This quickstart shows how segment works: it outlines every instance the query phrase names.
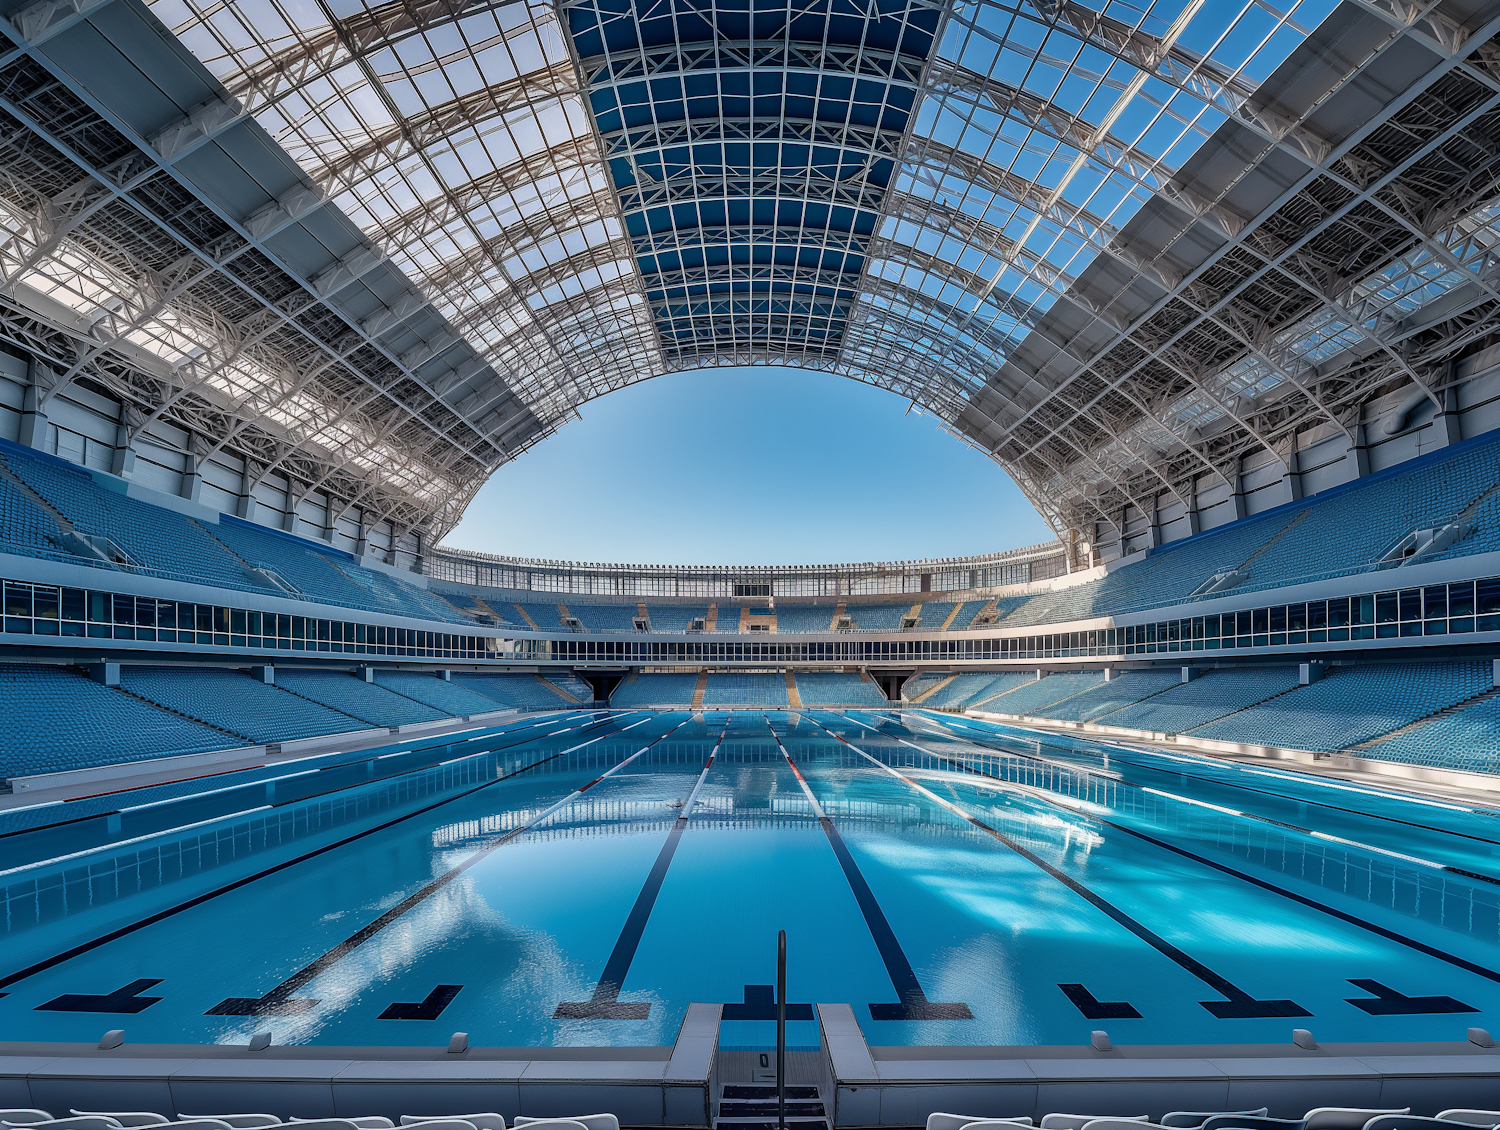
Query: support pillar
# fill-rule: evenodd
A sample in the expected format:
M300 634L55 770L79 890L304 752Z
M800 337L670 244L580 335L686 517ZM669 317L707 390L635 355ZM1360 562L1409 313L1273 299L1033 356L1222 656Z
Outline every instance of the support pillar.
M1369 474L1369 455L1367 434L1364 423L1355 423L1353 427L1353 439L1345 457L1351 478L1360 478Z
M1326 664L1319 662L1299 663L1299 685L1309 685L1320 680L1324 673Z
M117 426L114 449L112 453L110 470L112 474L125 478L132 477L137 457L128 424L122 422Z
M1442 391L1439 395L1442 405L1441 410L1434 415L1432 422L1432 444L1437 447L1448 446L1460 442L1462 438L1458 401L1458 388L1449 388Z
M1180 668L1181 674L1181 683L1185 684L1198 678L1204 673L1202 668L1190 666L1184 666Z
M250 669L251 676L258 681L267 685L274 685L274 665L262 665L252 666Z
M1230 500L1235 521L1247 517L1247 507L1244 486L1243 475L1237 472L1233 477L1232 490Z
M107 687L120 687L120 664L116 662L101 662L87 665L87 672L90 679Z
M21 445L40 450L45 450L47 443L48 419L41 405L42 390L33 382L23 391L23 402L18 441ZM36 363L32 362L29 375L35 380Z

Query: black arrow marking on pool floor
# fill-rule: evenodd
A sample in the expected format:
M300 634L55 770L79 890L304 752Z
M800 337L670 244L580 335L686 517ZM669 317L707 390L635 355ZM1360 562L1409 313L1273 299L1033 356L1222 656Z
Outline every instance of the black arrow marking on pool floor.
M1057 986L1079 1010L1086 1019L1092 1020L1115 1019L1132 1019L1141 1018L1139 1011L1126 1001L1108 1002L1097 1000L1084 985L1076 983L1064 983Z
M313 850L160 911L48 958L0 979L0 987L8 986L139 930L266 877L394 826L504 781L526 773L563 755L559 753L540 759L503 776L445 798L335 842ZM467 756L481 757L540 740L536 737L528 737L519 742ZM582 727L580 733L607 723L608 719ZM410 772L420 772L434 767L425 766Z
M1218 1018L1253 1018L1310 1016L1314 1015L1291 1000L1259 1000L1168 941L1101 896L1000 831L915 782L856 747L826 727L822 727L834 738L995 839L1067 887L1186 971L1223 995L1227 1000L1198 1002ZM926 751L931 756L951 761L942 755Z
M1480 1010L1447 996L1433 996L1409 997L1373 979L1350 979L1350 983L1361 989L1374 994L1374 998L1346 998L1346 1002L1372 1015L1404 1015L1474 1013Z
M140 996L143 991L161 983L161 979L141 979L132 982L109 994L101 995L66 994L38 1006L34 1010L71 1012L135 1014L156 1003L163 998Z
M618 998L682 835L686 828L691 808L713 762L723 737L721 731L720 743L716 743L695 785L674 824L631 910L590 999L586 1001L560 1002L554 1013L554 1019L602 1019L643 1020L649 1018L651 1001L622 1002Z
M899 998L898 1003L868 1003L873 1020L951 1020L974 1019L969 1006L961 1002L934 1002L929 1000L877 900L834 824L822 809L797 766L772 728L773 737L809 801L843 871Z
M1500 982L1499 972L1290 890L1141 831L1096 815L1089 817L1101 824L1263 889L1434 958L1495 982ZM969 765L961 759L926 750L930 756L948 762L961 771L1013 785L1001 777ZM1076 811L1038 794L1037 800L1076 815Z
M397 1002L390 1005L380 1014L379 1019L386 1020L436 1020L462 989L463 985L438 985L422 1002Z
M432 880L360 930L335 946L259 998L228 998L207 1011L205 1015L243 1016L294 1015L303 1013L319 1004L318 999L296 998L292 995L352 951L379 934L389 925L431 897L479 862L547 817L664 739L689 720L685 719L671 729L607 771L546 809L529 822L502 835L474 852L448 871Z

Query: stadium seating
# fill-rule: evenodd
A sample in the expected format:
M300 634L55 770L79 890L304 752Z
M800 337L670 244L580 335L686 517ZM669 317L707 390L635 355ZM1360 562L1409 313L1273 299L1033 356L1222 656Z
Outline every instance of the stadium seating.
M454 673L453 682L490 698L504 707L526 710L530 709L549 710L566 709L572 705L556 691L532 675L462 675Z
M18 454L15 449L6 449L4 457L11 471L60 513L80 532L109 538L143 569L175 576L190 576L211 583L243 590L265 591L264 586L257 588L240 563L193 520L175 512L159 508L101 488L89 473L50 456Z
M1121 672L1108 682L1098 684L1068 698L1052 703L1046 710L1046 717L1053 719L1089 722L1182 684L1179 669L1158 670Z
M635 630L634 621L639 612L636 604L576 604L568 604L569 612L580 621L586 630L594 632L631 632Z
M548 672L544 677L551 683L581 703L588 703L593 701L595 693L593 686L572 672Z
M960 709L973 699L981 695L1000 677L993 672L966 672L958 675L949 682L943 685L922 701L921 706L936 709Z
M429 674L402 672L377 672L375 678L378 686L447 714L458 716L474 715L492 712L503 708L490 698L454 682L447 681Z
M733 672L709 673L703 700L704 706L723 705L740 705L786 707L789 701L783 674L756 674Z
M876 684L864 679L858 673L844 672L806 672L796 674L795 679L801 701L804 706L830 706L853 705L880 706L887 705L887 700Z
M1096 671L1062 672L1048 675L1042 679L1026 682L987 702L982 708L988 711L1016 715L1045 715L1045 707L1102 683L1104 679L1102 670Z
M175 712L242 736L247 744L282 742L366 728L364 721L263 682L244 672L221 668L145 666L124 665L121 669L121 686L125 691Z
M639 674L635 679L622 681L611 694L610 703L611 707L629 707L663 705L687 705L691 704L698 676L694 674L647 674Z
M678 633L686 631L695 620L707 620L709 606L705 605L649 605L647 611L653 632Z
M1185 684L1181 683L1147 700L1092 719L1097 724L1164 733L1184 733L1293 689L1299 684L1297 667L1277 666L1212 670Z
M776 609L778 634L789 633L799 633L828 632L836 610L836 604L818 604L814 605L802 604L779 604Z
M901 696L904 702L912 702L948 678L949 674L945 672L923 672L908 678L901 686Z
M395 727L400 725L443 720L449 715L385 689L374 683L368 683L358 676L342 672L298 670L277 667L275 679L278 686L299 696L335 709L373 726Z
M31 556L53 556L61 553L55 541L60 536L60 530L49 515L41 509L21 489L0 474L0 529L3 533L3 547L5 552Z
M0 664L0 703L4 703L5 724L0 727L0 779L249 745L243 738L173 714L117 688L108 688L69 668L23 664Z
M553 631L560 629L561 625L561 613L556 603L516 602L513 607L523 610L536 625L538 630Z
M899 604L849 604L846 608L846 614L852 618L856 629L864 631L887 632L895 632L900 630L903 619L910 614L912 601Z
M1377 664L1331 668L1320 680L1248 709L1192 730L1196 737L1318 751L1336 751L1369 740L1488 690L1493 684L1493 670L1490 662L1453 662L1445 663Z
M969 697L964 704L964 709L977 709L988 710L1001 708L991 704L1012 691L1035 682L1034 672L1013 672L1000 675L988 686L978 693Z
M1357 751L1361 757L1425 766L1489 773L1500 772L1500 696L1491 696L1473 705L1440 715L1433 720Z

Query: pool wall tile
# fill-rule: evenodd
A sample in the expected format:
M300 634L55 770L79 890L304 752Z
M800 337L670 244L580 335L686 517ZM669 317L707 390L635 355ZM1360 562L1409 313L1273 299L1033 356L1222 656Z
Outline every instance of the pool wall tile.
M53 1062L53 1057L0 1056L0 1106L12 1109L26 1109L33 1107L29 1078L30 1074Z
M930 1113L940 1105L943 1109L994 1112L994 1117L1033 1115L1037 1104L1037 1087L1033 1082L988 1083L972 1082L943 1082L940 1091L929 1085L902 1086L886 1084L881 1087L879 1115L881 1125L910 1126L923 1124Z
M181 1059L123 1058L90 1058L56 1058L29 1072L31 1105L54 1112L71 1108L90 1110L130 1110L163 1111L174 1109L170 1079L173 1073L192 1061Z
M656 1078L652 1081L641 1076L641 1069L652 1066L631 1063L588 1062L575 1064L548 1063L531 1065L551 1069L574 1067L576 1082L522 1083L520 1090L520 1113L534 1117L559 1117L582 1112L606 1111L616 1114L622 1125L662 1125L665 1117L661 1066L656 1067ZM613 1085L584 1082L584 1080L618 1079Z

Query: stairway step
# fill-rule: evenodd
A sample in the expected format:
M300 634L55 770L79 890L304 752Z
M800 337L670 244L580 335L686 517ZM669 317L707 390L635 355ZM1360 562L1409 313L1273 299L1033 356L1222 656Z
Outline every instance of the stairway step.
M768 1102L760 1100L732 1100L720 1103L719 1115L720 1119L731 1117L763 1117L767 1115L776 1116L778 1107L774 1101ZM787 1101L786 1106L786 1115L823 1116L827 1113L820 1101Z
M757 1121L715 1119L716 1128L721 1126L728 1130L780 1130L774 1116L769 1120L762 1119ZM828 1130L829 1124L827 1119L794 1118L789 1115L786 1119L786 1123L789 1128L794 1127L798 1130Z
M723 1086L722 1099L776 1099L776 1086L767 1084L735 1084ZM815 1100L819 1098L818 1088L813 1086L787 1086L786 1091L786 1099Z

